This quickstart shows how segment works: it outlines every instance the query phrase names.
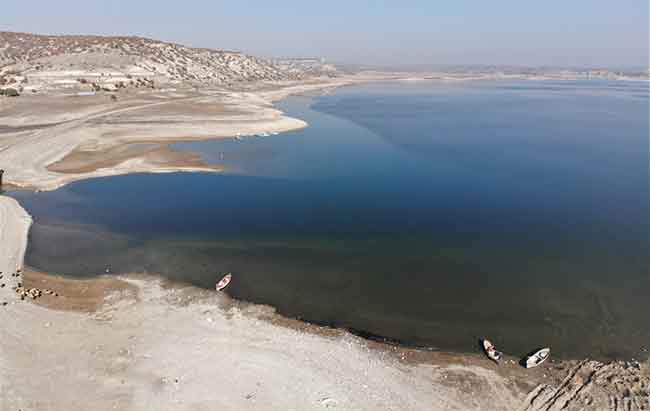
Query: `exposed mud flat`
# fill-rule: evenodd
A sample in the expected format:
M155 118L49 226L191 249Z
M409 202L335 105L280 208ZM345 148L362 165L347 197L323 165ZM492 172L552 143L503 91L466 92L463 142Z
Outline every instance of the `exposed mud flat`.
M220 171L220 167L205 163L198 154L174 150L167 145L141 143L114 147L103 150L86 150L77 148L62 159L48 166L47 170L59 173L70 174L80 174L93 172L99 169L115 167L130 160L138 159L154 168L161 168L180 169L186 167L209 170Z

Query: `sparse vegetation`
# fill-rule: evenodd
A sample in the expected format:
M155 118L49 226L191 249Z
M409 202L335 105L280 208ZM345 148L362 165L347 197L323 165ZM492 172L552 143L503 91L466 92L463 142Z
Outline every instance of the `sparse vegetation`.
M7 96L8 97L17 97L20 95L19 91L13 88L9 88L1 90L3 95Z
M78 73L60 77L61 82L53 82L53 76L44 76L39 73L29 77L30 83L41 89L67 88L69 79L80 85L92 85L92 90L97 91L107 87L107 77L126 77L122 84L114 83L118 89L129 87L158 88L160 83L171 82L175 83L186 82L197 85L220 85L235 84L247 81L296 80L304 77L305 72L299 67L284 68L268 61L251 57L241 53L220 50L198 49L142 38L124 38L93 36L47 36L22 33L0 32L0 43L4 47L1 53L5 69L0 77L0 86L13 86L24 82L24 73L42 70L57 72L74 70ZM156 75L156 83L149 79ZM100 61L93 60L102 54Z

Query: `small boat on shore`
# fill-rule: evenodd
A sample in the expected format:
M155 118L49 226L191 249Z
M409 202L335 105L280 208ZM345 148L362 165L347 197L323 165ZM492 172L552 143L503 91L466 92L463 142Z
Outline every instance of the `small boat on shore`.
M492 342L486 339L482 339L481 344L486 355L492 360L498 363L502 359L503 355L503 353L499 351L497 351L495 346L492 343Z
M532 368L536 367L540 365L547 360L550 356L550 348L543 348L528 355L525 359L524 364L525 368Z
M232 274L228 272L216 285L216 289L217 291L221 291L225 289L230 283L232 280Z

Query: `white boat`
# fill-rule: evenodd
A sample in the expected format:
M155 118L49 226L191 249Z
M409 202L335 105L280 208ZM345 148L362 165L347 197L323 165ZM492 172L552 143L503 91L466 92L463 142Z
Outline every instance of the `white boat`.
M229 273L223 277L216 285L216 289L217 291L221 291L225 289L230 283L232 280L232 275L233 274Z
M263 132L256 135L259 137L266 137L270 136L270 134L266 132Z
M486 339L481 340L481 344L483 348L486 355L492 360L498 363L502 358L503 357L503 353L496 350L495 346L492 343L492 342Z
M531 354L525 359L525 368L533 368L538 366L547 360L550 356L550 348L543 348Z

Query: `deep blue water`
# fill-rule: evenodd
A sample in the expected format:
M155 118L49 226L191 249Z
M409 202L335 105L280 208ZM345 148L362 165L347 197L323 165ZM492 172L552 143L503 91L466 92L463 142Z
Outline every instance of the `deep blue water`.
M550 345L558 356L632 357L650 345L648 230L648 83L582 81L578 82L488 82L449 84L435 82L378 84L346 88L328 96L291 98L278 105L288 114L310 122L308 129L272 137L176 144L177 149L199 152L209 161L227 166L224 174L131 175L79 182L51 193L14 193L35 218L27 262L38 268L74 275L102 274L108 265L113 272L148 271L211 288L221 272L233 271L235 280L229 291L234 297L274 305L284 314L415 344L445 349L474 350L477 337L488 336L506 351L520 355L539 345Z

